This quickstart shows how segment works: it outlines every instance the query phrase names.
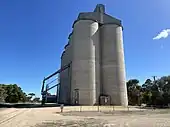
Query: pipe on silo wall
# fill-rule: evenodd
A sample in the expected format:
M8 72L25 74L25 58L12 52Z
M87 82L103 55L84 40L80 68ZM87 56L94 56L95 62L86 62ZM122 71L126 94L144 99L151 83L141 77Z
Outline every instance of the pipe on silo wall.
M102 80L103 90L104 94L109 95L111 98L111 104L115 105L119 105L126 106L128 105L127 93L126 84L125 71L124 54L123 44L122 27L114 24L106 24L102 26L101 25L100 31L101 29L101 39L102 53L101 57L102 57L101 63L102 75Z
M98 95L100 91L98 89L96 93L96 88L100 89L100 82L97 82L98 79L96 79L97 77L96 72L99 72L99 65L98 61L99 57L99 54L95 54L98 52L96 47L99 45L99 35L98 30L99 26L97 22L90 20L80 20L75 22L73 31L72 52L73 50L72 63L72 92L73 98L72 103L74 104L75 97L74 95L75 91L73 90L78 89L79 96L78 100L80 105L93 105L97 103L98 99ZM96 68L97 66L98 64L98 68Z

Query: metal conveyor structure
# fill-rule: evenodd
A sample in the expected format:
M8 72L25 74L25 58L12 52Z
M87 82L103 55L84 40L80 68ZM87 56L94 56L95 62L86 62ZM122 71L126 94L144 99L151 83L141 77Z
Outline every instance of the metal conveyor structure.
M50 87L49 88L49 84L50 84L57 80L57 78L46 84L46 81L50 79L58 74L59 74L60 77L60 73L65 70L69 68L70 68L71 63L69 63L69 64L62 67L61 66L61 70L60 68L59 70L44 78L41 91L42 99L42 105L44 105L45 104L47 99L48 91L56 87L57 87L57 93L56 98L57 96L56 101L57 102L58 102L59 92L60 81L56 84Z

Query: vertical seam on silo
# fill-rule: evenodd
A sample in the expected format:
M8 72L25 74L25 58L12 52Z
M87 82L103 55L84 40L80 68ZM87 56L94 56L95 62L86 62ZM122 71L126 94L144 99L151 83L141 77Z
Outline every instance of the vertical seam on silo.
M103 67L102 61L103 57L102 56L102 42L103 44L102 39L102 32L101 28L102 30L100 23L99 25L99 51L100 49L99 53L100 57L99 61L100 69L100 95L103 94L104 91L103 90L104 86L103 88L103 74L102 71L103 73L102 65Z

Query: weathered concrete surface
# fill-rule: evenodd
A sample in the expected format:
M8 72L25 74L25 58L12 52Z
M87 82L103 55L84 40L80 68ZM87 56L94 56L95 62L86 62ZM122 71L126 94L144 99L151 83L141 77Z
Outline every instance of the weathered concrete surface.
M104 94L109 95L111 98L111 104L116 105L120 105L127 106L128 104L127 94L126 83L125 72L124 57L123 40L122 33L122 29L120 26L112 24L105 24L107 25L103 25L100 29L101 33L101 47L102 49L101 58L102 78L101 76L102 80L103 90Z
M98 81L96 81L96 70L97 70L95 66L96 64L96 49L95 45L97 44L99 40L98 32L98 23L91 20L80 20L76 22L74 26L73 37L73 48L72 67L72 84L74 84L74 88L71 89L75 90L73 89L78 89L79 95L79 104L86 105L92 105L96 103L98 99L97 100L96 91L96 87L100 88L100 82ZM74 100L73 98L73 102L74 104ZM71 92L76 92L74 91L73 91ZM98 94L100 93L98 92L97 92Z
M59 98L59 103L70 104L71 100L71 68L72 67L68 68L60 73L60 83ZM71 62L72 58L72 49L71 36L67 45L66 47L65 45L65 50L62 55L61 58L61 67L63 67L67 65Z
M100 95L107 95L111 97L111 104L116 105L128 106L127 94L125 73L124 56L123 42L122 27L121 21L113 17L106 14L104 5L98 4L94 12L80 13L77 19L73 25L73 32L69 35L69 39L72 42L67 44L72 44L72 46L68 45L65 48L65 52L62 57L61 63L62 65L68 63L68 58L72 62L70 70L72 75L68 76L68 71L61 72L61 81L60 98L62 98L62 103L67 103L71 98L71 104L75 104L76 97L75 93L75 89L78 89L77 92L79 94L77 98L78 98L76 102L82 105L91 105L98 104ZM69 89L71 85L71 90Z

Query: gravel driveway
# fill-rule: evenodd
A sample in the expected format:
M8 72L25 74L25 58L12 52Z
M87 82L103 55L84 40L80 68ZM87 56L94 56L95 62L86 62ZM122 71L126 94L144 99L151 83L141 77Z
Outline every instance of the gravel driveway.
M151 111L151 110L139 112L123 112L119 111L111 112L96 112L98 111L92 112L69 112L59 113L59 108L55 107L57 108L39 108L29 109L31 108L23 109L11 109L0 111L0 127L53 127L104 127L170 127L170 110L157 110Z

